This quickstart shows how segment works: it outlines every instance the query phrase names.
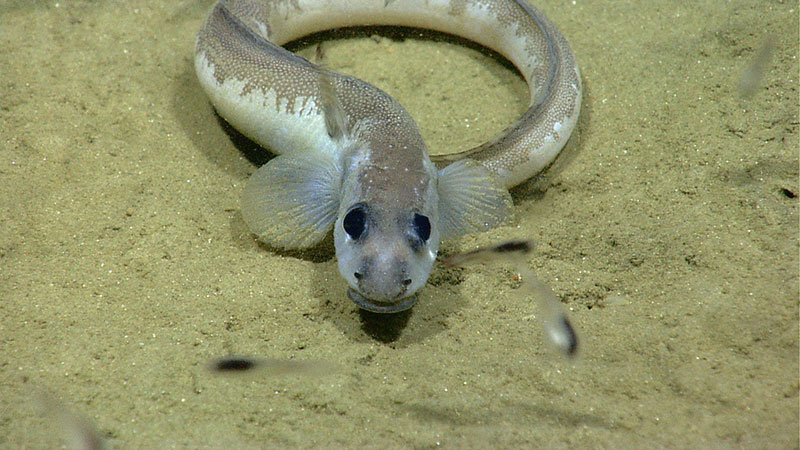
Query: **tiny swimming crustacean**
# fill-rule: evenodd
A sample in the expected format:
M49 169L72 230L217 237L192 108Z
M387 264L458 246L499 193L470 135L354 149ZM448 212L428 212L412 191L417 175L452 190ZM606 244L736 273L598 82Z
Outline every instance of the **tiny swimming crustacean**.
M349 285L348 295L361 309L391 314L414 306L417 291L426 284L441 241L496 227L510 216L512 205L507 189L533 176L551 164L569 138L577 122L581 101L581 81L575 59L564 37L545 16L521 0L232 0L217 2L197 37L195 63L198 79L219 114L241 132L278 155L254 173L243 192L242 213L249 228L262 241L279 248L303 248L317 244L332 228L339 271ZM509 58L528 82L531 94L529 108L518 121L484 145L436 161L440 169L432 162L417 126L405 109L381 90L361 80L324 69L279 46L316 31L358 25L393 25L417 27L453 34L477 42Z
M520 290L523 295L531 294L537 304L546 338L552 344L564 355L571 357L576 356L578 351L578 336L560 302L557 296L547 284L539 280L533 271L528 268L526 257L533 249L533 245L530 241L522 240L504 242L493 246L489 246L450 256L443 261L444 266L459 266L479 262L491 262L508 263L513 266L521 281Z

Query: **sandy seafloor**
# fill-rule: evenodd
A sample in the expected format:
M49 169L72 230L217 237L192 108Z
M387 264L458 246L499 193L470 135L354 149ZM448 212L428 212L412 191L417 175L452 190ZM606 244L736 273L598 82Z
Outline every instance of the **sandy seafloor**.
M559 171L514 190L515 218L504 227L444 244L442 255L512 238L532 238L538 244L528 263L562 298L581 337L582 351L575 362L562 358L545 344L532 301L523 297L509 267L436 268L412 313L395 319L366 317L345 297L330 239L306 252L280 252L255 243L238 212L242 187L254 167L241 153L249 147L222 127L193 75L193 42L212 1L144 2L3 1L0 5L0 448L51 448L64 444L61 427L33 401L41 391L92 423L112 448L372 447L381 448L798 448L798 3L790 1L743 1L543 2L539 5L567 36L579 60L586 86L580 143ZM521 114L527 93L522 81L494 59L459 44L434 40L363 36L326 45L331 66L370 80L398 98L417 119L433 153L459 150L486 140ZM218 376L205 370L209 359L232 353L283 359L327 361L334 371L275 375L266 370L248 377ZM741 97L739 78L770 35L775 45L762 82L750 99Z

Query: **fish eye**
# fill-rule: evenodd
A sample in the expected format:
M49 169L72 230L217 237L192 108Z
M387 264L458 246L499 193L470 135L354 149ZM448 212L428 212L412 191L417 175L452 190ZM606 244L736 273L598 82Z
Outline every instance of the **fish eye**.
M351 239L356 240L363 234L366 228L366 214L363 205L356 205L347 212L342 223L344 230Z
M415 213L413 219L412 225L413 231L423 242L427 242L430 237L431 231L431 225L429 219L425 216Z

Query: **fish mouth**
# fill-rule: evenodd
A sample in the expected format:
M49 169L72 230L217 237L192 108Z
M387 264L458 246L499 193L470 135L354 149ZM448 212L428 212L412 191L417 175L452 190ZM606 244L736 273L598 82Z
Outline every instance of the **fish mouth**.
M414 306L417 301L416 295L409 296L392 303L375 301L366 298L352 288L348 288L347 293L348 297L360 308L374 313L387 314L395 313L407 310Z

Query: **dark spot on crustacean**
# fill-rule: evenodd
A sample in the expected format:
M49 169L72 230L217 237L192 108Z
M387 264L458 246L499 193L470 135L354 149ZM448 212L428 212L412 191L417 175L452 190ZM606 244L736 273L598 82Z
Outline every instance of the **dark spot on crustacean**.
M225 358L221 358L213 362L211 366L212 370L219 372L241 372L249 370L255 367L257 363L255 360L244 357L229 357Z
M493 249L494 252L501 253L514 252L519 251L523 253L527 253L531 251L531 244L527 241L511 241L504 243L497 246Z

